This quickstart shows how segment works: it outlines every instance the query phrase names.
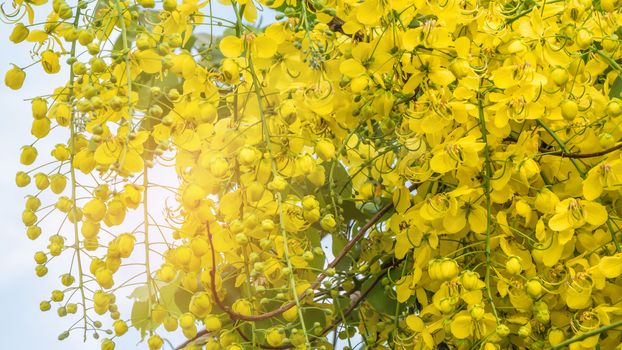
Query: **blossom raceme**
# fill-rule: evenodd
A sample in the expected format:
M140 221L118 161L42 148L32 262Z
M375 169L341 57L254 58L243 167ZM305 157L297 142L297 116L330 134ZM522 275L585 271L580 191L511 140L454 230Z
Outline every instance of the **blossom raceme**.
M172 339L186 338L173 348L240 349L347 349L354 340L374 349L576 349L615 348L621 341L622 311L617 303L621 272L622 76L621 10L619 1L470 2L466 1L223 1L230 17L216 12L207 0L76 2L56 0L47 8L44 1L14 1L11 13L3 12L9 42L27 48L33 61L8 65L4 84L14 91L22 88L27 75L50 74L65 75L66 82L40 96L23 96L33 139L20 149L16 185L29 191L21 217L27 238L46 242L34 255L36 276L59 275L61 283L38 306L78 322L58 337L95 337L103 349L114 350L119 338L137 331L145 348L160 349ZM275 11L274 20L266 18L265 5Z

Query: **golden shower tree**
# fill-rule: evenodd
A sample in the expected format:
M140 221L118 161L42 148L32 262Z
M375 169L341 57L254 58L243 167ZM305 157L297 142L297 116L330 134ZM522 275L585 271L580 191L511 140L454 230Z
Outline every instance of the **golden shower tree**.
M477 1L473 0L223 0L229 16L214 10L209 0L116 0L78 1L16 0L3 7L3 19L12 26L9 40L32 50L34 62L15 62L6 72L4 84L17 91L37 64L48 74L67 74L67 82L43 96L30 96L33 143L22 148L20 158L25 170L16 174L16 185L30 189L22 218L29 239L50 240L46 250L35 252L36 274L61 276L61 282L40 308L74 320L58 338L105 335L101 349L110 350L131 327L141 334L149 350L161 349L170 333L180 333L188 339L173 349L510 349L615 349L622 340L622 158L622 29L620 0ZM67 140L49 149L36 143L50 133ZM257 19L268 7L277 20L266 26ZM130 296L134 301L130 309L119 308L116 300ZM61 218L55 231L44 225L53 217ZM70 264L55 263L62 254Z

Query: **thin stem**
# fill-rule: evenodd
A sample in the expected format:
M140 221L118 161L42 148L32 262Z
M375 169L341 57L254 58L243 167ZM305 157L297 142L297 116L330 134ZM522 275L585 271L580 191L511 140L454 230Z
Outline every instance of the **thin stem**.
M79 229L77 220L74 220L74 233L76 256L76 260L78 268L78 279L83 311L84 327L83 341L86 341L87 337L87 329L86 300L84 288L84 283L81 254ZM75 108L72 107L70 127L70 164L74 164L74 160L76 152L75 145L75 137L76 133L75 126L76 112ZM77 210L77 182L76 178L75 167L70 165L72 202L72 210ZM70 74L68 98L69 100L73 99L74 85L75 75L73 65L71 65ZM81 12L81 9L79 5L76 10L76 15L73 24L77 29ZM75 57L76 45L76 40L72 44L70 52L70 57Z
M560 349L569 345L576 342L581 341L595 335L597 335L622 326L622 321L618 321L591 331L582 334L575 337L569 339L551 347L550 349L553 350Z
M491 258L492 210L492 203L490 195L491 189L490 179L493 173L492 164L490 157L490 151L488 143L486 124L483 103L483 94L480 92L478 100L479 122L483 141L485 145L483 150L485 159L485 173L483 185L486 199L487 212L485 252L486 262L485 281L487 298L492 308L493 313L498 320L498 315L491 292L490 273L490 268L492 263Z

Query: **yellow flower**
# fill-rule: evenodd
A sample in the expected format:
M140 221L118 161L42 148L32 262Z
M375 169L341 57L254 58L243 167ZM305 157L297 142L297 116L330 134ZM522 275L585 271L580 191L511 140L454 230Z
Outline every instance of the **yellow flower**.
M593 200L597 198L602 194L603 190L615 191L619 189L622 182L622 161L619 159L608 162L604 162L592 168L583 182L583 197L587 200Z
M50 50L45 50L41 55L41 63L46 73L50 74L54 74L59 72L60 70L59 55Z
M469 167L476 167L480 162L478 153L484 148L484 144L480 142L476 142L474 136L467 136L455 142L449 141L436 147L432 152L434 155L430 161L430 165L433 171L442 174L456 169L462 165Z
M585 223L595 226L599 226L605 223L608 217L606 208L601 204L585 200L582 200L574 198L567 198L559 203L556 207L555 213L549 220L548 224L551 229L555 231L563 231L569 229L575 229L587 224Z
M420 55L412 56L404 55L402 62L405 72L412 74L401 90L405 93L411 93L423 82L428 81L440 86L447 86L455 80L455 77L451 71L445 67L447 66L439 57L428 55Z
M21 69L15 65L5 74L5 79L4 81L6 86L14 90L19 90L22 86L26 76L25 72Z

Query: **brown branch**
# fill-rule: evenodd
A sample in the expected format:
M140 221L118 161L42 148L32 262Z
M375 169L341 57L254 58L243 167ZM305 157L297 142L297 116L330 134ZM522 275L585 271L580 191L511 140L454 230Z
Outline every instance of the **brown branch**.
M210 273L211 279L210 283L213 296L217 305L227 313L232 320L250 321L254 322L263 320L277 316L288 310L296 304L296 301L291 301L274 310L258 315L243 315L235 312L222 301L218 295L216 288L215 281L216 270L215 253L212 238L211 230L208 222L207 226L208 236L208 241L211 247L212 259L212 265ZM383 216L393 208L393 203L391 202L379 210L358 232L344 247L340 253L327 265L327 270L336 267L338 263L342 260L371 227L377 223ZM301 294L298 299L303 299L306 295L308 290L315 290L327 276L326 272L321 272L311 286ZM204 335L209 333L205 330L201 330L193 337L189 339L176 348L176 350L181 349ZM409 187L409 191L415 190L419 185L415 184Z
M320 339L320 337L325 335L332 330L338 325L343 322L345 317L349 316L360 304L360 303L366 299L369 294L376 286L380 281L388 272L389 268L386 268L381 274L377 276L368 289L361 293L355 298L352 299L350 304L348 308L342 313L343 317L340 315L331 322L331 324L324 328L318 336L310 342L314 342ZM262 344L255 345L262 349L275 350L279 350L295 348L292 344L278 346L274 346ZM249 341L249 337L242 332L240 328L237 328L237 330L240 335L244 340Z
M560 157L571 158L582 159L587 158L591 158L603 156L622 148L622 143L621 143L601 151L590 153L569 153L562 151L548 152L541 147L540 152L545 153L544 155L558 156Z
M208 231L208 240L212 248L212 269L210 272L212 278L211 283L215 301L230 317L233 320L253 321L254 322L263 320L277 316L288 310L296 305L295 299L289 302L276 309L264 313L259 315L242 315L232 310L229 306L225 305L216 292L215 283L215 254L212 241L212 236L208 223L207 227ZM393 203L389 203L378 211L358 232L344 247L342 251L327 265L327 269L334 268L349 252L371 227L379 221L387 212L393 208ZM311 286L297 297L300 300L305 298L307 294L307 290L315 290L327 276L326 272L321 272Z

